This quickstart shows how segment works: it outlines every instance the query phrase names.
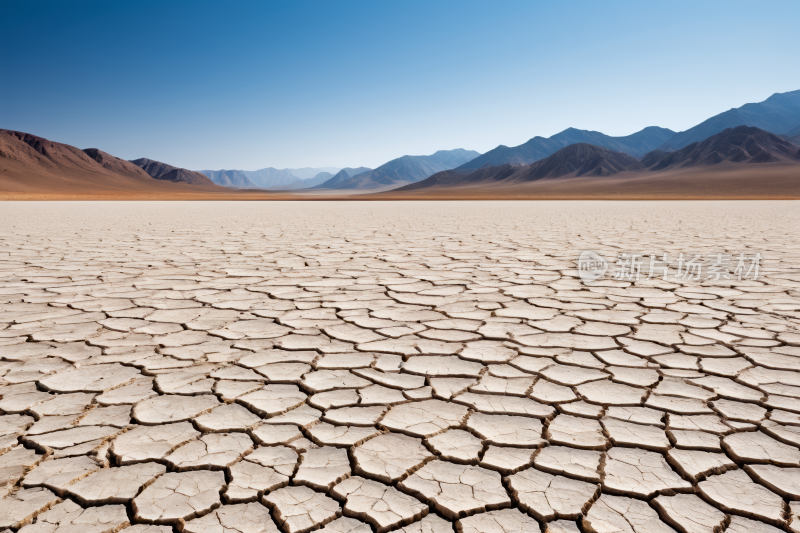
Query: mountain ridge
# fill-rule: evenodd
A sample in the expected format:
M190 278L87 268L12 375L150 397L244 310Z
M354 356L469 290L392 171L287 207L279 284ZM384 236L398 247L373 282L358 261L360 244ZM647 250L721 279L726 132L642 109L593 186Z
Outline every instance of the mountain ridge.
M9 194L47 194L69 198L88 197L105 194L139 194L143 195L201 193L216 192L217 187L204 176L200 175L203 180L193 183L183 180L173 182L162 179L155 179L139 166L95 148L82 149L24 132L0 129L0 191Z
M345 178L339 175L314 188L325 189L354 189L359 190L383 188L421 181L434 174L443 170L447 170L474 158L479 152L462 149L440 150L428 156L413 156L407 155L394 159L375 169Z
M321 183L311 187L312 188L338 188L339 185L346 182L352 178L360 174L371 171L372 169L365 167L347 167L342 169L329 179Z
M240 188L261 188L240 170L230 170L206 171L200 172L216 184L227 187Z
M794 128L800 128L800 90L781 93L775 93L762 102L754 103L747 103L737 108L733 108L708 118L699 124L682 132L677 133L658 148L668 150L677 150L685 147L694 142L699 142L728 128L739 126L752 126L777 135L786 134Z
M794 144L781 137L755 127L739 126L727 129L699 143L695 143L678 151L653 150L639 160L630 155L585 143L574 144L563 148L546 158L527 165L509 164L486 166L468 173L458 169L438 173L420 182L396 188L392 192L401 192L444 187L499 184L516 184L534 181L574 177L607 177L626 172L636 173L640 175L666 170L715 165L725 162L736 164L753 163L790 162L800 164L800 144Z
M661 145L667 139L676 133L670 129L650 126L632 134L620 137L611 137L600 132L568 128L548 138L537 136L518 146L512 147L501 145L458 167L463 170L479 168L487 165L494 166L505 163L518 164L529 164L545 158L553 154L562 148L573 144L586 143L639 157Z
M716 164L726 161L737 163L761 163L783 161L798 161L800 145L789 142L784 138L759 128L742 125L726 129L699 142L695 142L681 149L671 152L658 151L658 154L649 153L641 161L649 170L654 171Z
M146 158L140 158L129 162L141 168L154 179L176 182L183 182L193 184L201 184L206 185L214 182L206 176L197 172L177 167L164 163Z
M318 168L306 167L293 169L289 168L279 169L272 167L267 167L251 171L232 169L208 170L197 171L207 176L214 182L224 186L254 188L306 188L318 183L316 178L321 172L339 171L339 167L322 167Z

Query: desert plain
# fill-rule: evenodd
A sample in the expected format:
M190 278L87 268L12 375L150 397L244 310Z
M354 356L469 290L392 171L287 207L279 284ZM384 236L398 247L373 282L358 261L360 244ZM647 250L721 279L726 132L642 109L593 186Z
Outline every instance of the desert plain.
M800 210L794 201L552 202L387 201L348 202L3 202L0 214L0 530L30 533L302 532L511 533L769 533L800 532ZM680 255L701 257L706 268L699 279L640 275L625 270L624 254L667 254L674 274ZM589 249L608 259L607 275L588 283L579 277L578 256ZM760 257L759 270L744 273L710 268L716 255Z

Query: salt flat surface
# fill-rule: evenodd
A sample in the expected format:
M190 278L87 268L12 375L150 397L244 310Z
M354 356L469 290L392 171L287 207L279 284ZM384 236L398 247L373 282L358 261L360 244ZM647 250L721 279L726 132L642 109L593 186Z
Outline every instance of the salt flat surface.
M453 532L579 531L694 532L800 530L800 211L796 202L119 202L25 203L0 203L0 528L23 531L230 532L374 531ZM579 255L589 249L606 261L606 272L593 282L580 278Z

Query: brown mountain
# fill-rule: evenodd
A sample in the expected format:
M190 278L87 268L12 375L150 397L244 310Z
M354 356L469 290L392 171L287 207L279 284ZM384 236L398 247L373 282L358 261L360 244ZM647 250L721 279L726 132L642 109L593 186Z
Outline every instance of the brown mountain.
M135 193L156 196L175 193L216 191L218 187L211 185L166 182L155 180L137 165L96 149L83 150L70 145L54 142L44 138L22 132L0 129L0 192L5 193L5 197L22 197L26 195L48 195L66 198Z
M565 147L546 158L525 167L507 179L510 182L517 182L566 177L592 176L596 177L609 176L628 170L636 170L644 167L636 158L627 154L584 143L580 143Z
M429 199L679 199L703 198L712 199L800 198L800 145L757 128L742 126L729 129L675 152L656 150L646 154L640 162L624 154L589 145L572 145L530 165L511 165L487 166L476 171L452 170L438 173L420 182L363 198L420 200Z
M648 153L640 161L626 154L583 143L566 146L549 157L528 165L504 165L482 168L472 172L455 170L437 173L423 181L395 189L399 192L433 188L484 185L506 185L559 178L596 177L608 177L623 173L628 176L659 171L715 165L722 163L788 163L793 169L800 160L800 145L755 127L739 126L727 129L700 142L694 143L678 151L670 152L655 150Z
M644 165L633 156L584 143L579 143L562 148L550 156L529 165L513 165L509 164L482 168L467 174L460 173L454 170L437 173L423 181L396 189L396 191L416 190L431 187L503 183L510 184L568 177L605 177L629 170L644 170Z
M733 128L729 128L702 141L693 143L679 150L672 152L653 151L642 157L642 164L652 171L714 165L727 161L738 163L763 163L783 161L798 161L798 146L784 138L755 127L745 126L738 126Z
M113 173L139 178L150 177L143 169L128 161L121 159L95 148L91 148L83 150L89 157L101 165L105 169Z
M144 158L139 158L130 162L140 167L149 175L153 178L160 180L175 182L183 182L191 184L208 185L213 184L212 180L203 174L193 171L177 167L164 163Z

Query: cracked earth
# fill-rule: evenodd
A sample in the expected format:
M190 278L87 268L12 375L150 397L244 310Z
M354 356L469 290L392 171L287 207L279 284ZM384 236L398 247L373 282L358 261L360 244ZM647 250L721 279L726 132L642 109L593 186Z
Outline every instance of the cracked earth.
M302 532L511 533L767 533L800 532L800 212L792 202L310 203L93 203L5 203L0 219L0 531L32 533ZM619 252L763 254L759 279L598 281L585 285L576 271L578 254L587 248L614 259Z

